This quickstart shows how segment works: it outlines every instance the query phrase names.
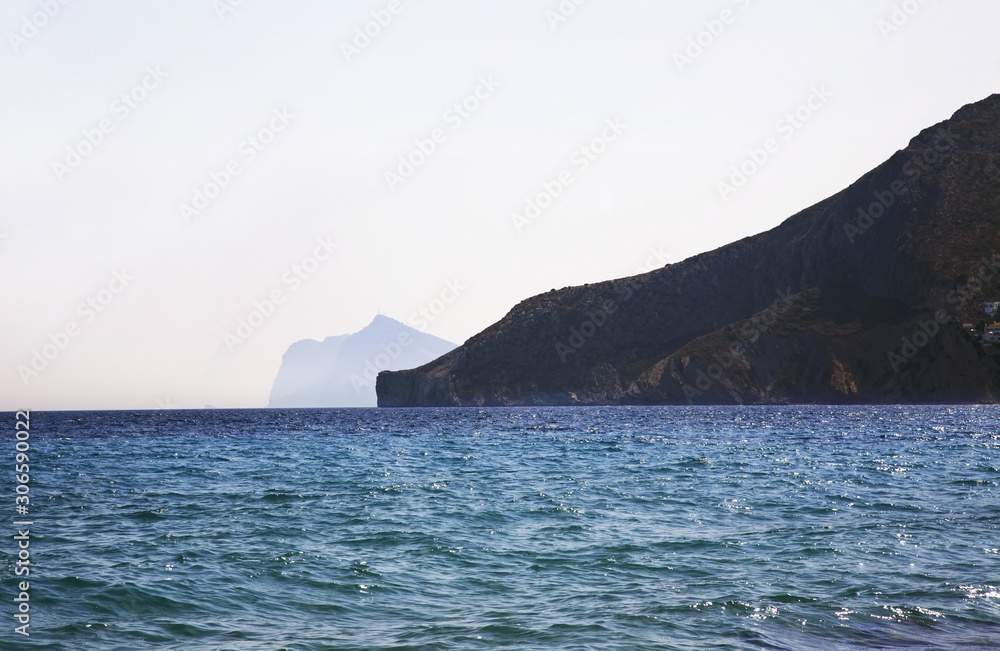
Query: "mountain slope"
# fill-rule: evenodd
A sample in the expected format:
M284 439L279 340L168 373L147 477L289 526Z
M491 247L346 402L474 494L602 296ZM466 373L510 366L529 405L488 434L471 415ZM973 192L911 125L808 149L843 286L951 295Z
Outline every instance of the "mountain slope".
M320 342L313 340L304 340L292 344L284 355L270 395L269 407L376 407L374 380L379 370L408 368L425 363L455 348L454 344L414 329L390 318L379 314L368 326L354 334L329 337Z
M520 302L501 320L448 354L420 368L378 375L379 406L451 405L997 401L997 360L959 328L962 321L976 318L975 302L1000 297L1000 275L996 268L1000 244L1000 95L961 108L951 119L921 132L902 150L844 190L791 217L774 229L643 275L546 293Z

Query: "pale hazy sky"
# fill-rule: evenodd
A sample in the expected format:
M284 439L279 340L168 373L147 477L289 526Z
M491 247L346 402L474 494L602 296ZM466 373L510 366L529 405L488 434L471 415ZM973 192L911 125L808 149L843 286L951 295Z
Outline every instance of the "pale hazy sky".
M988 1L729 0L678 2L578 0L433 1L119 0L6 0L0 7L0 304L0 409L142 408L264 405L283 353L292 341L355 332L379 311L406 323L422 309L439 308L425 330L458 344L499 319L519 300L552 289L630 275L769 229L795 212L843 188L906 144L919 130L998 90L1000 2ZM718 185L771 137L778 147L739 190L724 197ZM246 341L233 343L240 321L259 309L270 314L241 329ZM527 201L547 192L544 208L525 217Z

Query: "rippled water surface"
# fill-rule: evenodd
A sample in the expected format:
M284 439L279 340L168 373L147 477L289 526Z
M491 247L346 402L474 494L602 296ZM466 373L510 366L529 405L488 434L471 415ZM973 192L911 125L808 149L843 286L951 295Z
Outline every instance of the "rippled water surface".
M581 408L409 410L285 410L32 413L31 640L13 634L15 548L11 523L0 553L5 614L0 648L133 649L1000 649L1000 410L992 407L758 407L754 408ZM8 460L12 467L13 436L7 436Z

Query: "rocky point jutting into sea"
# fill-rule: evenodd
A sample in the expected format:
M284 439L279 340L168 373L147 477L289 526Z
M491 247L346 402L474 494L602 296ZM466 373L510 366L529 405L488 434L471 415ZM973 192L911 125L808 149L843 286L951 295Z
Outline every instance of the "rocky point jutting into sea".
M376 382L379 407L412 406L621 404L892 403L997 402L1000 398L997 348L984 345L961 324L982 321L983 301L1000 299L1000 94L957 110L952 118L919 133L907 146L842 191L794 215L771 230L638 276L552 291L522 301L500 320L456 349L417 369L380 373Z

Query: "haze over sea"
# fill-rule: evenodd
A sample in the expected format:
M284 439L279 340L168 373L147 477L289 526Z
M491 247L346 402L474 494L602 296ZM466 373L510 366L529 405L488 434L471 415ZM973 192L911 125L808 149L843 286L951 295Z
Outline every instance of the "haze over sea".
M14 526L0 549L5 626L0 647L58 649L823 649L997 649L1000 641L1000 408L979 406L703 407L157 411L31 413L31 638L14 634ZM6 513L15 518L12 491ZM13 436L6 447L13 468ZM3 415L13 432L14 414Z

